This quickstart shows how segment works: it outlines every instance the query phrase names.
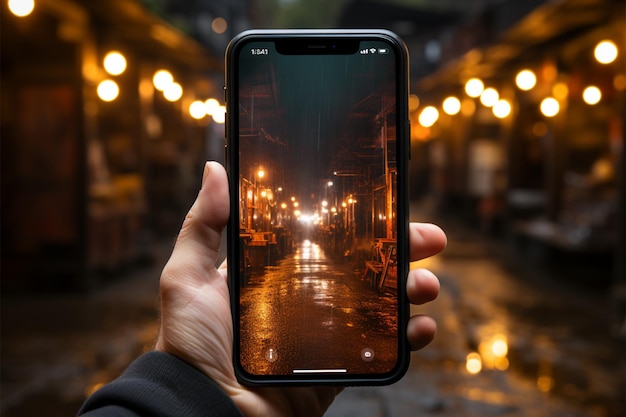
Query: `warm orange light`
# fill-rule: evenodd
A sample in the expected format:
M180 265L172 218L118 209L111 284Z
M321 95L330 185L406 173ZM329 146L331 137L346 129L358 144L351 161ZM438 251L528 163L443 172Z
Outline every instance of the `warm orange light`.
M174 82L173 76L169 71L163 69L156 71L153 77L153 83L156 89L160 91L164 91L168 86Z
M566 83L562 82L557 82L552 88L552 93L554 97L555 98L560 101L563 101L568 97L569 93L569 88Z
M16 16L21 17L25 17L29 15L33 12L35 5L34 0L9 0L8 5L10 11Z
M602 64L609 64L613 62L617 58L618 52L617 47L613 41L607 40L603 40L597 44L594 50L594 55L597 61Z
M171 102L175 102L179 100L182 96L183 95L183 91L182 87L179 83L175 82L173 82L167 86L163 92L164 96L167 100Z
M461 104L461 111L462 115L468 117L473 115L476 109L476 105L474 101L470 98L464 98Z
M215 123L221 124L225 123L226 111L226 110L225 106L220 105L212 114L212 118Z
M418 119L420 124L424 127L431 127L438 120L439 116L439 112L435 107L431 106L427 106L421 112Z
M555 98L549 97L543 100L540 105L540 109L543 115L547 117L553 117L558 114L560 110L560 106L558 101Z
M496 102L492 108L492 111L494 115L498 118L503 119L509 116L511 112L511 105L508 101L504 99L501 99Z
M599 88L595 86L589 86L584 89L583 94L583 99L587 104L592 105L599 103L602 97L602 94Z
M497 90L493 88L490 87L485 89L480 96L480 100L483 105L487 107L491 107L494 106L499 99L499 94Z
M418 96L414 94L411 94L409 97L409 111L411 112L415 111L419 108L419 104L420 102Z
M98 84L97 91L98 97L105 102L109 102L114 101L118 97L119 93L119 88L117 84L112 80L104 80Z
M122 74L125 70L127 66L127 62L125 57L120 52L116 51L112 51L107 53L104 59L103 64L105 71L111 75L116 76Z
M465 85L465 91L467 95L473 98L479 97L482 93L484 89L484 84L481 79L475 78L471 78L473 79L468 80Z
M192 118L199 120L205 117L206 115L206 110L204 102L199 100L196 100L191 103L189 107L189 112Z
M456 97L452 96L448 96L443 102L442 106L445 113L449 115L455 115L459 113L461 109L461 104L460 100Z
M217 99L212 98L205 100L206 114L212 116L219 108L220 104Z
M537 80L536 76L533 71L526 69L519 72L516 77L515 81L517 86L522 90L527 91L532 89L536 84Z
M466 361L466 370L471 374L479 374L482 369L482 362L481 358L479 354L475 352L474 352L467 354Z

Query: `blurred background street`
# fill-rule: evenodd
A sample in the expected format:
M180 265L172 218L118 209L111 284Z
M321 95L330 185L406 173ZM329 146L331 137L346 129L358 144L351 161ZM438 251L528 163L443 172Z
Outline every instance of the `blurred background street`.
M383 27L397 32L408 44L411 60L411 184L412 220L439 223L451 237L445 253L415 265L432 269L442 280L441 298L414 311L433 315L439 323L438 338L427 348L415 354L405 379L391 387L346 389L326 414L330 416L564 416L617 417L626 415L626 284L624 144L626 71L624 39L626 12L623 0L516 1L512 0L246 0L182 2L167 0L2 0L0 20L1 246L1 330L0 416L73 415L88 394L117 376L134 358L152 347L158 330L158 279L180 225L199 188L204 160L224 160L223 54L229 39L243 29L301 27Z

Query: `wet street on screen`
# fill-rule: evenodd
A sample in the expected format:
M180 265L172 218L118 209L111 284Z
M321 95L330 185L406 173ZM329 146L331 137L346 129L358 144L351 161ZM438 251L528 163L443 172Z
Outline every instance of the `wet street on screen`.
M395 296L388 294L381 294L365 279L363 263L353 262L343 256L326 252L319 244L309 240L303 240L296 244L293 252L273 266L269 266L250 275L241 290L241 311L242 363L250 373L288 374L316 371L344 373L385 372L394 367L397 350L397 343L394 337L397 327L397 306Z

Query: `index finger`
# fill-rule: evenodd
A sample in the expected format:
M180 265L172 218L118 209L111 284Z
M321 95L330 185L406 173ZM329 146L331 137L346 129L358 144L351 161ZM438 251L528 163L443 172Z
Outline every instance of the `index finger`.
M410 254L410 261L416 261L434 255L442 251L447 246L447 237L441 228L433 224L427 223L420 223L412 222L409 226Z

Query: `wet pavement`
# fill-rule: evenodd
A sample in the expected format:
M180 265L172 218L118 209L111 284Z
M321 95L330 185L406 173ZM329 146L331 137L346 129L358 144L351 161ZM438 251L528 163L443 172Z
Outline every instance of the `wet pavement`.
M274 266L266 267L264 272L253 275L240 290L241 308L242 364L247 371L253 374L288 375L293 373L342 373L357 374L374 373L383 374L391 371L397 362L397 345L395 336L397 329L397 302L395 297L388 294L381 294L364 279L363 265L349 262L342 256L326 252L323 247L314 241L306 239L296 244L295 252L289 254ZM369 352L369 357L362 359L362 352Z
M412 308L414 313L425 313L437 318L439 329L435 341L422 351L413 354L410 368L405 378L393 386L370 388L348 388L339 396L326 415L333 417L416 416L531 416L620 417L625 415L626 372L624 338L619 328L623 312L612 301L607 290L571 281L569 275L519 259L505 241L488 237L450 219L441 219L441 223L449 234L449 246L443 254L414 265L432 269L440 278L442 286L440 299L425 306ZM92 294L2 295L2 358L0 415L7 416L73 416L86 395L119 374L131 360L152 346L157 335L158 278L169 249L165 244L156 251L156 260L151 266L133 267ZM412 220L432 220L432 217L415 212Z

